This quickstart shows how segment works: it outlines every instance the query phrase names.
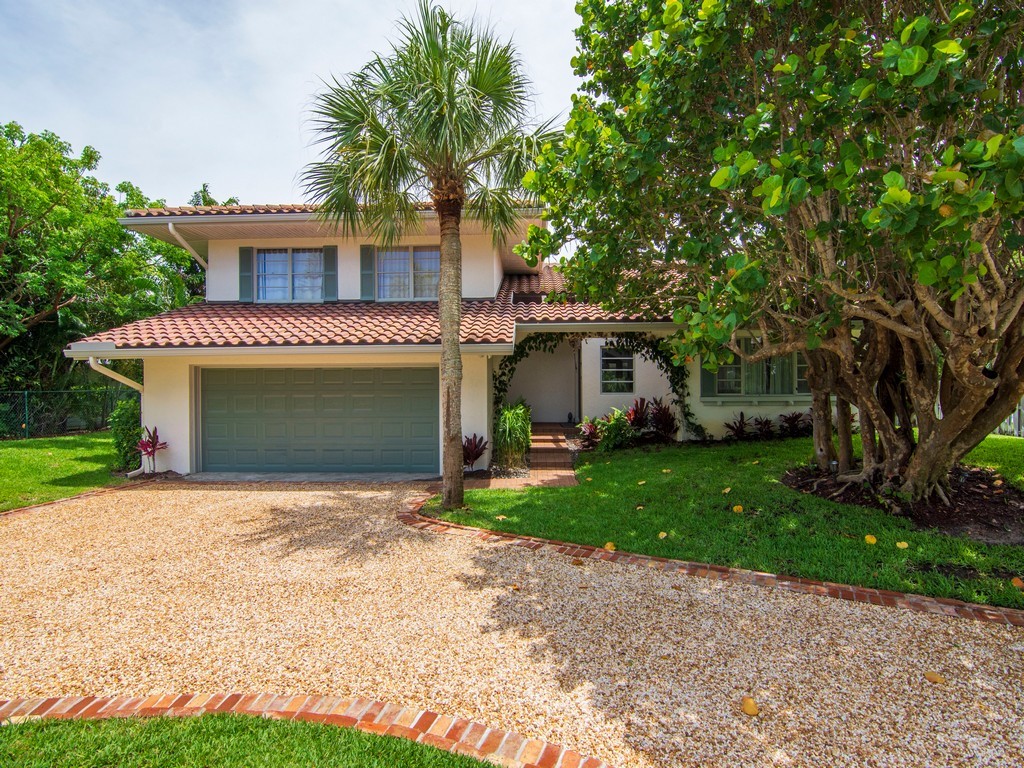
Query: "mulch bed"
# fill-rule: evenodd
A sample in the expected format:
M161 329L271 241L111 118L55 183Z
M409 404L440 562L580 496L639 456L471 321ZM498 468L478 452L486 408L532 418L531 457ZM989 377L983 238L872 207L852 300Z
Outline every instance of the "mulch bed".
M880 498L867 485L841 481L813 467L801 467L787 471L781 481L793 489L842 503L878 508L906 516L920 529L937 530L946 534L963 536L988 544L1024 545L1024 492L1009 484L997 473L988 469L958 466L951 473L948 507L939 498L894 507L891 499Z

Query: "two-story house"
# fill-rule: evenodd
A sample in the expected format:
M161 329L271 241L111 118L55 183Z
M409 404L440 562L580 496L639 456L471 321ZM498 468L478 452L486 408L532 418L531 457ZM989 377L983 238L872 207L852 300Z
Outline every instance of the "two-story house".
M101 333L70 345L65 354L103 369L102 360L132 357L143 361L142 403L144 424L157 426L169 449L160 453L158 468L180 472L409 472L436 476L440 471L439 369L440 341L437 305L439 237L435 215L424 208L422 232L386 249L363 237L344 238L306 205L252 205L130 210L122 223L131 230L184 246L207 271L207 300ZM535 421L562 422L600 416L639 397L670 397L668 382L654 364L616 348L613 338L592 338L597 333L639 332L660 335L672 332L671 321L648 322L612 314L583 302L544 303L541 297L562 287L558 273L545 265L531 269L507 247L495 248L490 233L470 219L463 222L462 415L464 433L491 437L493 379L498 363L528 335L538 333L584 334L589 337L522 360L509 387L509 398L523 397L532 407ZM694 367L692 382L702 381L701 415L732 414L739 399L777 413L782 403L800 399L795 357L785 392L763 392L755 374L729 370L709 378ZM523 211L522 232L513 233L510 244L522 238L529 223L539 223L536 211Z

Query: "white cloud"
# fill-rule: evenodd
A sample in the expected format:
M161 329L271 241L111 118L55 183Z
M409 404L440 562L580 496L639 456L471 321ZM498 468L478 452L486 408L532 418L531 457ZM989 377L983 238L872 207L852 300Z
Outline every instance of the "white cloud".
M89 0L30 3L0 0L0 122L17 121L30 131L52 130L78 149L89 143L103 154L98 176L112 185L127 178L149 195L180 205L205 180L218 198L237 194L244 202L288 202L302 199L297 177L303 166L315 157L306 111L322 79L356 70L376 51L386 51L400 15L412 9L412 0L303 0L290 3L255 0L162 3ZM463 17L476 13L505 36L513 36L537 92L537 112L542 118L567 113L576 83L569 61L575 50L573 0L498 2L451 0L444 5Z

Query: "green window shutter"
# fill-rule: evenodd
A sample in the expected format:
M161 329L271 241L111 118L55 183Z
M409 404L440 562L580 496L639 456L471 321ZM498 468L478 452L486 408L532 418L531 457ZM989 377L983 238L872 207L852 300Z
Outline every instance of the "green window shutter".
M717 394L716 374L706 369L702 366L700 370L700 393L701 397L715 397Z
M254 298L254 249L251 247L239 247L239 302L252 303Z
M323 300L326 302L334 302L338 300L339 289L338 280L338 250L337 246L323 246Z
M375 249L373 245L360 245L360 299L366 301L373 301L375 297Z

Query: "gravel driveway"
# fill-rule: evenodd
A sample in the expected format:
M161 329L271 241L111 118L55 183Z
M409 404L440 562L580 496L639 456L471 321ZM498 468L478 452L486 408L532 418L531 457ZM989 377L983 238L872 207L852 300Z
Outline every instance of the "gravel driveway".
M72 501L0 521L0 697L222 692L226 691L358 695L460 716L556 743L624 766L753 765L1018 765L1024 763L1024 630L590 561L578 566L568 557L412 530L394 520L401 500L419 490L410 486L252 486L163 483ZM753 720L739 712L740 697L755 695L763 713ZM946 676L946 684L931 684L922 675L931 669Z

